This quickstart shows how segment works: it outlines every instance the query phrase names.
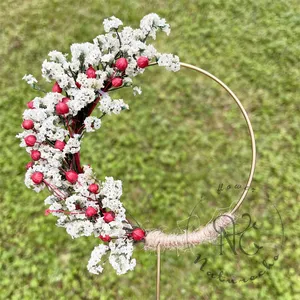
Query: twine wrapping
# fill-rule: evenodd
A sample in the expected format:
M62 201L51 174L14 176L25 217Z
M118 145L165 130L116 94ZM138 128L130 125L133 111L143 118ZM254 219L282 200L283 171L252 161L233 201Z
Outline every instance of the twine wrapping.
M188 232L179 235L175 234L166 234L158 230L148 232L145 238L144 250L152 250L156 251L158 244L160 244L161 249L175 249L198 245L204 243L210 243L216 240L219 235L222 231L224 229L231 224L233 224L235 218L233 214L229 213L226 213L219 216L211 222L199 230L190 233Z

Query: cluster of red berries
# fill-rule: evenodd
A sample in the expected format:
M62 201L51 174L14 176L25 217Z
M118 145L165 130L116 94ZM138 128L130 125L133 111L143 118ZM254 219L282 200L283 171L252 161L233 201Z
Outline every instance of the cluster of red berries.
M132 240L139 241L145 238L145 232L140 228L136 228L131 232L130 236L134 239ZM104 212L103 215L103 220L107 223L109 223L115 220L115 214L112 210L108 212ZM98 215L98 211L94 207L90 206L86 209L85 213L86 217L90 218L94 217ZM89 185L88 190L92 193L97 194L99 191L99 185L97 184L93 184ZM106 242L110 242L111 238L108 234L104 236L100 235L99 237L102 241Z
M140 228L136 228L131 232L130 236L131 236L133 240L138 241L140 241L144 239L145 237L145 231ZM109 235L105 235L105 236L100 235L99 237L102 241L107 242L108 242L112 239L111 238Z
M64 115L69 113L68 101L70 101L70 98L64 97L61 102L60 102L55 106L55 110L58 115ZM115 66L117 70L124 72L128 66L128 62L126 58L120 58L116 60ZM142 56L137 59L137 66L140 68L146 68L149 64L149 60L146 56ZM32 147L35 145L37 139L35 135L27 135L24 140L27 146ZM34 122L31 120L24 120L22 123L22 127L26 130L30 130L34 128ZM123 79L120 77L114 77L111 81L112 87L120 87L123 83ZM86 74L88 78L96 78L96 70L92 66L88 66L90 67L86 70ZM37 150L31 150L31 156L32 160L37 161L41 158L41 153ZM54 147L62 152L66 144L64 141L56 140ZM74 183L76 182L75 178L74 171L69 171L68 174L66 172L66 177L69 182ZM62 93L62 89L56 81L52 88L52 92ZM34 109L33 101L28 101L27 105L29 109ZM27 169L33 165L29 162L26 166ZM76 84L80 89L80 84L76 82Z
M117 70L124 72L128 66L128 62L126 58L120 58L116 60L115 66ZM137 66L140 68L146 68L149 64L149 59L146 57L142 56L137 59ZM118 87L122 86L123 82L123 79L120 77L114 77L113 79L112 77L111 83L113 87ZM96 78L96 70L91 66L86 70L86 74L88 78Z
M63 116L69 113L69 109L68 102L71 98L65 97L55 106L55 111L57 115ZM128 236L132 237L133 240L138 241L143 240L145 236L145 231L140 228L135 228ZM75 184L78 179L78 173L73 170L69 170L64 172L66 180L71 184ZM128 66L128 62L126 58L120 58L116 60L114 67L119 71L124 72ZM30 176L34 184L38 185L44 182L44 173L36 171ZM103 212L103 219L107 224L115 220L115 214L112 210L108 212ZM149 64L149 58L142 56L137 59L137 66L140 68L146 68ZM27 146L32 147L36 144L37 140L36 135L29 135L24 138L24 140ZM98 215L97 209L91 206L88 206L85 212L86 218L92 218ZM123 85L123 81L122 76L111 78L111 85L116 88ZM30 130L34 129L34 122L30 119L22 121L22 127L26 130ZM96 70L90 65L86 71L87 78L97 78ZM38 161L41 157L41 152L38 150L31 150L30 154L33 161ZM66 144L64 141L57 140L53 147L62 151L63 151ZM88 190L92 193L97 194L99 191L99 184L90 184ZM62 89L56 81L52 88L52 92L57 93L62 93ZM104 236L100 235L99 238L106 242L110 242L111 237L107 235ZM30 109L34 109L33 101L29 101L26 106ZM31 168L34 165L32 161L26 164L27 169ZM76 85L79 89L82 86L76 81Z
M64 115L68 113L69 112L69 108L67 104L67 103L70 99L66 97L64 98L63 98L61 102L56 105L56 113L59 115ZM128 62L126 58L120 58L116 60L115 66L117 70L124 72L128 66ZM142 56L137 59L137 66L140 68L146 68L149 64L149 60L146 56ZM122 77L115 77L111 79L111 83L113 87L117 88L123 85L123 81ZM96 78L96 70L91 66L89 66L89 67L86 71L87 78ZM61 93L62 89L56 81L52 89L52 92ZM76 86L79 88L81 87L80 83L76 82Z
M138 241L143 240L145 236L145 231L140 228L136 228L128 235L131 236L133 240ZM77 182L78 178L78 174L74 171L71 171L73 170L65 172L66 179L73 184ZM44 178L44 176L42 172L34 172L31 176L32 181L36 184L39 184L43 182ZM87 218L92 218L98 215L98 213L97 209L91 206L90 206L86 208L85 214ZM115 214L112 210L108 212L104 212L103 215L103 220L107 223L109 223L115 220ZM99 191L99 185L97 184L93 184L89 185L88 190L92 193L97 194ZM99 238L104 241L107 242L111 240L111 238L107 235L104 236L100 235Z
M126 58L120 58L116 60L115 66L117 70L124 72L128 66L128 62ZM142 56L137 59L137 66L140 68L146 68L149 64L149 60L146 56ZM63 100L66 98L64 98L61 103L59 103L56 107L56 112L59 114L65 114L69 112L67 105L62 105L62 103L67 103ZM113 87L118 87L122 86L124 80L120 77L115 77L111 79L111 83ZM96 78L96 70L91 66L89 66L89 67L86 71L87 78ZM56 82L52 88L52 92L60 93L63 91L62 90L58 83ZM82 86L77 82L76 81L76 85L79 89Z

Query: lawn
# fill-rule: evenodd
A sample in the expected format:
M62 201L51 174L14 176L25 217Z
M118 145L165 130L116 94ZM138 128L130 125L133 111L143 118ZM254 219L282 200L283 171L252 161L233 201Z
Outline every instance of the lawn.
M50 50L68 52L72 43L90 41L103 32L102 20L115 14L126 26L138 27L140 18L153 11L165 18L171 26L170 37L160 33L153 43L159 51L178 55L181 61L192 64L207 70L221 79L235 92L249 113L256 136L258 159L253 185L239 213L241 229L245 222L242 213L249 213L259 229L248 230L244 245L249 253L256 252L253 242L265 248L255 255L245 255L239 247L236 255L224 243L224 253L220 256L218 245L201 245L185 251L162 251L161 299L300 299L299 259L300 255L299 224L300 211L299 200L300 109L299 90L300 66L300 6L298 0L273 0L131 1L15 1L5 0L0 5L1 44L0 53L1 74L0 105L1 170L0 187L0 299L155 299L156 253L144 251L142 243L136 247L134 253L137 263L135 270L119 277L108 264L100 276L88 274L86 266L91 250L100 242L94 238L81 238L73 240L64 230L55 226L55 217L44 216L46 192L36 194L24 185L25 165L29 159L15 135L21 131L22 113L28 101L41 93L33 90L21 80L24 74L32 74L41 80L40 67ZM241 114L231 98L214 82L189 70L182 70L175 74L155 66L150 68L141 76L135 78L136 85L141 86L143 93L135 98L129 88L115 92L115 98L123 98L131 109L117 116L105 116L101 130L86 135L82 149L82 163L92 165L99 179L110 176L123 181L122 200L131 218L148 230L159 228L167 232L183 233L188 223L190 230L207 223L216 212L225 211L237 201L246 182L250 166L251 150L247 128ZM256 277L246 282L229 283L211 275L222 270L228 278L238 279ZM209 259L204 271L200 270L201 262L194 263L198 254ZM264 260L273 265L268 268L263 264ZM277 210L284 226L284 235ZM221 183L224 191L217 192ZM266 271L262 276L257 276L261 270ZM279 259L271 261L276 253Z

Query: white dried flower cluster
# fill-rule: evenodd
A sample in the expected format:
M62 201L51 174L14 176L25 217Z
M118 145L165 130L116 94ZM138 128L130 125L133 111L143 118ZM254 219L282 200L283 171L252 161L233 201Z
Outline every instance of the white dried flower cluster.
M28 75L24 75L24 77L22 79L26 81L29 85L32 85L38 82L37 80L33 75L29 74Z
M91 132L95 131L101 127L101 119L100 119L96 117L88 117L86 118L85 118L84 122L85 128L87 132Z
M133 88L133 94L134 96L142 94L142 91L140 87L136 86L134 87Z
M101 273L103 271L103 267L100 264L102 257L107 251L109 248L108 246L104 245L100 245L95 247L91 254L91 256L87 267L90 273L97 274Z
M116 100L112 100L108 94L107 93L103 93L102 99L99 106L100 111L101 111L104 113L109 115L113 113L114 114L118 114L124 109L129 109L129 107L128 105L124 103L122 99Z
M113 29L117 29L122 25L123 25L122 21L117 18L114 16L113 16L109 18L104 20L103 23L105 32L109 32L113 30Z
M166 32L167 35L169 35L171 30L169 24L167 24L165 19L160 18L157 14L153 13L147 15L141 20L140 25L141 29L145 35L148 35L154 39L156 39L156 33L158 28L165 32Z
M167 70L171 71L176 72L180 70L179 57L171 54L162 54L161 56L160 54L158 61L158 65L161 66L165 67Z
M95 246L88 264L88 269L91 273L98 274L103 270L101 259L103 255L109 255L108 260L119 275L135 268L136 260L131 258L134 243L144 239L146 233L142 229L131 225L126 218L126 211L120 200L122 193L122 182L106 176L104 181L97 180L90 166L81 166L80 161L81 142L85 132L92 132L100 128L105 115L117 114L130 108L122 99L112 99L108 93L116 88L132 87L134 95L143 93L140 88L132 85L132 78L144 72L151 61L171 71L178 71L180 66L178 57L171 54L160 54L153 46L146 43L148 37L155 39L158 30L170 34L170 26L156 14L152 13L143 18L138 29L124 27L121 31L122 21L113 16L103 21L106 34L97 36L91 43L72 44L70 48L71 55L68 61L68 55L55 50L49 53L49 59L42 63L42 76L48 81L54 83L52 90L43 97L36 97L27 104L28 108L23 113L23 132L16 136L21 140L20 146L25 148L32 160L26 166L25 182L26 186L38 192L46 188L53 194L45 199L45 205L50 205L46 213L57 217L57 226L65 228L67 233L73 238L93 235L108 244ZM33 75L26 75L22 78L35 89L42 91ZM101 111L101 117L90 116L96 107Z

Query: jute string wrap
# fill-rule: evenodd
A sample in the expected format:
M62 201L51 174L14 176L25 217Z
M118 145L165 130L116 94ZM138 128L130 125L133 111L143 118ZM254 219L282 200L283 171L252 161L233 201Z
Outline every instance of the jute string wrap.
M250 120L243 106L235 94L230 90L228 86L215 76L204 70L189 64L184 63L180 63L181 66L186 68L191 69L203 74L212 79L225 89L237 104L246 122L251 140L252 156L251 166L246 188L241 195L239 199L231 211L216 218L201 229L192 232L188 232L179 235L175 234L166 234L159 230L150 231L146 234L144 248L146 250L152 250L156 251L158 249L174 249L198 245L198 244L214 242L222 231L222 227L224 229L234 222L236 212L244 200L246 196L252 181L254 173L256 160L256 151L254 134ZM155 65L156 63L151 64Z
M212 242L216 240L219 234L228 226L234 222L234 217L231 213L227 213L220 216L213 221L209 223L201 229L190 233L186 232L186 233L180 235L172 234L166 234L158 230L149 232L146 236L145 241L144 250L156 250L159 243L162 250L163 249L176 249L185 247L190 246L194 246L199 244Z

